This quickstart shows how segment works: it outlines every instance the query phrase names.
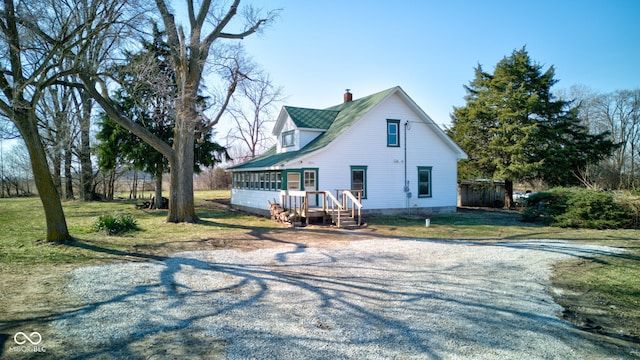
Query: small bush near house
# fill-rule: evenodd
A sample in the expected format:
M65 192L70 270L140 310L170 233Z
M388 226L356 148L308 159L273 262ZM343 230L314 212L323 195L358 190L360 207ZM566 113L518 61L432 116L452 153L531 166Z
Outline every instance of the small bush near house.
M600 192L586 189L574 188L556 188L548 191L532 195L528 200L522 219L523 221L534 222L561 227L585 228L598 229L621 228L634 228L638 226L638 216L635 203L628 198L611 192Z
M137 221L130 215L117 214L115 215L105 215L99 216L96 220L93 225L93 230L96 232L102 232L108 235L116 235L125 232L129 231L138 230Z

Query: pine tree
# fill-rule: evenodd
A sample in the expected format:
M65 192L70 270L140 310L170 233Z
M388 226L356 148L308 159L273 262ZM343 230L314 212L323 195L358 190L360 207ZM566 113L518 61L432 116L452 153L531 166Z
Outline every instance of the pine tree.
M453 124L448 133L470 157L461 163L460 176L468 178L486 177L505 180L505 206L513 207L513 181L543 180L552 185L566 185L577 182L574 173L589 163L596 162L609 155L615 146L607 138L607 134L590 135L586 127L582 126L577 116L577 108L570 102L555 99L550 88L558 82L554 78L555 71L553 65L544 72L542 66L532 61L525 47L498 61L493 74L485 72L479 64L475 70L475 78L466 87L466 105L455 109L452 118Z

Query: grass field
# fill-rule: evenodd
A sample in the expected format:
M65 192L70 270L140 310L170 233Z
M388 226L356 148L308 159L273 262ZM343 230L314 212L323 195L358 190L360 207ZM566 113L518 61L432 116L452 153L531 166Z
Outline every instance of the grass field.
M198 224L181 224L165 223L166 210L138 210L135 201L124 200L109 202L67 202L63 204L68 226L74 239L63 244L50 243L43 240L46 230L43 212L39 198L22 198L0 199L0 275L21 273L20 269L35 267L47 269L61 264L77 266L97 262L154 260L178 251L208 249L213 245L221 244L225 247L253 249L250 244L264 240L275 242L293 242L302 235L323 239L344 235L326 227L314 226L301 230L293 230L267 219L229 210L215 201L228 199L229 191L196 192L197 214L201 220ZM553 284L565 293L555 299L567 309L565 317L586 329L640 344L640 234L639 230L589 230L546 227L519 222L519 214L511 212L462 209L455 214L432 215L430 227L425 227L425 218L410 216L371 216L365 219L367 226L357 231L360 235L425 238L447 241L515 241L523 239L560 239L621 247L629 250L624 255L574 259L557 264L554 270ZM135 218L140 229L120 236L108 236L93 231L92 226L98 216L107 214L129 214Z
M198 224L182 224L166 223L167 210L136 210L136 201L124 200L108 202L64 202L63 206L69 229L74 240L63 244L49 243L43 240L47 229L39 198L22 198L0 199L0 253L0 264L17 264L26 265L42 263L76 263L119 256L124 253L133 252L142 247L160 247L170 242L192 241L223 237L236 238L243 234L262 232L283 227L269 220L237 212L231 212L219 207L209 205L211 200L228 197L228 191L197 192L197 214L201 220ZM141 230L118 236L108 236L93 231L92 226L98 216L108 214L129 214L135 218Z

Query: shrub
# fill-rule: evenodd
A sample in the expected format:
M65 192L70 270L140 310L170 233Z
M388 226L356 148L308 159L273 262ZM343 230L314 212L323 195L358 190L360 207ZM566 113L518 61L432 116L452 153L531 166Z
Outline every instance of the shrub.
M542 192L531 194L527 200L525 209L522 215L522 220L526 222L534 222L546 225L551 225L554 221L555 217L565 212L569 189L553 189L547 192Z
M625 227L625 223L629 220L624 211L614 200L614 194L609 192L599 192L587 190L583 190L576 193L568 198L566 212L555 217L554 225L562 227L570 227L600 229Z
M600 192L586 189L570 188L559 188L536 194L530 197L522 217L523 221L538 222L547 225L563 227L590 228L596 229L619 228L631 228L637 226L637 214L635 208L626 201L622 201L613 192Z
M131 215L118 214L114 215L105 215L99 216L96 220L93 225L93 230L97 232L102 232L109 236L118 234L129 231L138 230L137 222Z
M621 193L617 194L616 199L616 203L618 203L631 218L630 228L640 228L640 191L636 191L636 193L626 192Z

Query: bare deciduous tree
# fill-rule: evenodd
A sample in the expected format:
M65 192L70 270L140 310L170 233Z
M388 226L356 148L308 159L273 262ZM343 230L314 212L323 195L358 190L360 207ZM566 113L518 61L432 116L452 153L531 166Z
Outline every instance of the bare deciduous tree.
M609 93L599 94L584 86L573 86L561 96L579 103L579 116L582 121L592 132L596 133L608 131L612 141L619 145L610 157L581 171L579 177L584 185L596 189L637 189L640 185L640 89L632 90L620 90Z
M165 0L156 0L155 2L162 18L167 36L179 94L176 103L176 118L173 147L169 145L126 117L109 98L105 88L100 93L95 86L103 80L93 74L82 74L81 78L90 94L102 107L111 118L152 146L168 159L171 167L170 180L170 206L167 221L172 222L194 222L198 220L195 213L193 189L194 141L196 140L197 124L202 124L202 114L198 106L198 97L204 71L209 59L215 41L225 39L240 39L253 34L266 23L275 17L276 13L268 13L264 16L258 16L259 12L248 6L244 11L245 25L237 25L233 21L238 13L240 0L235 0L225 11L224 2L200 1L186 0L189 34L185 33L185 28L176 22L176 18ZM227 104L241 76L240 71L232 71L232 80L228 88L227 96L219 110L219 114L207 126L214 126ZM238 30L232 30L235 26Z
M110 46L118 43L123 37L122 27L128 26L125 7L129 7L142 13L145 9L134 1L102 0L90 0L79 2L34 0L25 1L3 0L0 11L0 111L15 124L25 142L29 154L35 182L38 192L43 204L47 226L47 241L63 241L70 237L57 189L50 173L45 150L39 131L36 107L47 87L61 82L65 76L76 73L77 69L68 66L74 64L91 50L95 50L93 41L99 36L103 38L108 37Z
M47 150L53 180L60 194L66 199L72 199L74 195L73 192L72 169L73 147L76 135L77 125L76 116L79 112L72 106L74 105L72 100L74 89L60 86L52 86L44 90L41 100L37 105L37 110L42 132L43 142Z
M36 24L28 23L24 13L14 7L13 0L4 0L0 25L2 46L5 50L0 63L2 74L0 78L0 87L2 91L2 98L0 102L0 110L15 124L23 138L29 153L36 186L44 207L47 226L47 240L58 241L69 239L69 233L57 190L49 171L45 149L40 138L35 108L43 89L52 80L49 71L52 61L63 51L64 44L43 49L36 36L46 34L44 30L39 29ZM38 49L32 54L28 49ZM19 3L23 7L27 6L23 3ZM42 56L39 61L38 55Z
M268 128L270 124L274 122L275 112L280 104L284 99L282 92L282 88L274 86L270 76L262 70L255 70L249 81L243 81L240 85L239 96L235 104L231 107L229 113L236 125L230 130L228 138L233 141L240 142L246 150L244 158L252 158L256 156L273 144L273 140L268 133Z
M638 180L639 176L638 167L640 160L640 89L634 91L622 90L598 96L593 101L593 105L596 121L594 125L610 132L613 141L620 145L611 158L605 163L615 175L617 184L612 182L610 187L617 188L635 188L639 185Z

